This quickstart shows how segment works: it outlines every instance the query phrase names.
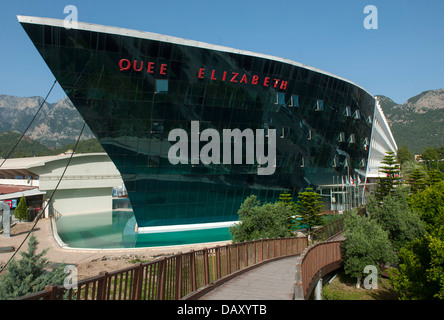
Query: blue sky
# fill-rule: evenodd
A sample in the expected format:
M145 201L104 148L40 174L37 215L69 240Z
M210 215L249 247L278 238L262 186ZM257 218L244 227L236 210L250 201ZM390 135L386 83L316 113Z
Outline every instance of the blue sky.
M444 0L413 1L409 0L276 0L270 1L254 0L206 0L126 1L78 0L2 0L0 6L0 60L2 64L0 71L0 94L23 96L45 96L54 81L53 76L18 22L15 15L27 15L65 19L63 10L66 5L76 5L79 21L153 32L287 58L334 74L359 84L373 94L383 94L402 104L409 98L426 90L444 88ZM363 9L368 5L375 5L378 11L378 30L368 30L364 28L363 22L367 15ZM48 100L54 102L65 96L58 84Z

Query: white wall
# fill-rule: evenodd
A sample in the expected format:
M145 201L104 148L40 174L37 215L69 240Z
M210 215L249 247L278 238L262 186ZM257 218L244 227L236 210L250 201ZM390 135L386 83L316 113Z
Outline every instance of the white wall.
M53 199L53 208L63 215L79 214L109 211L112 211L112 188L117 187L122 185L122 180L119 172L107 154L85 154L81 155L75 155L72 159L60 183L57 187L60 178L68 162L69 157L63 157L42 163L35 167L28 169L39 175L39 189L42 191L47 191L47 198L51 197L53 190L58 187Z
M385 116L376 97L375 108L375 112L373 120L372 129L372 135L370 143L369 157L368 161L367 170L367 177L374 178L379 177L379 167L382 165L381 162L386 154L387 151L393 151L396 155L397 151L397 145Z

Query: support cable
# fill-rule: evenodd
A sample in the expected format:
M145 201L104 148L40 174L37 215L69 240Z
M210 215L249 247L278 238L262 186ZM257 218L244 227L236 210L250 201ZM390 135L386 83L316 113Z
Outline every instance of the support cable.
M26 241L35 227L37 223L48 206L51 203L54 196L63 178L72 159L83 132L86 125L86 121L84 123L79 136L75 145L73 151L70 156L62 174L50 198L47 202L45 206L38 214L35 218L35 221L33 225L19 246L5 264L0 271L0 273L5 269L9 263L20 250L23 245Z
M11 155L17 146L25 135L25 134L29 129L32 124L41 110L54 87L57 82L57 80L55 80L52 86L41 105L37 111L33 118L29 124L16 143L7 155L3 160L0 166L0 168Z
M78 137L72 153L71 154L59 180L50 198L47 202L45 206L38 214L35 218L35 222L17 249L0 270L0 274L4 270L5 270L7 266L14 257L19 251L30 235L34 230L35 227L48 206L51 202L63 178L72 159L76 149L79 143L87 122L84 121L81 131ZM89 107L88 114L91 110L92 105L94 100L95 100L98 86L100 85L104 69L104 66L102 66L102 70L99 79L98 83L95 89L94 96ZM46 100L48 96L44 99ZM30 124L28 127L29 128Z

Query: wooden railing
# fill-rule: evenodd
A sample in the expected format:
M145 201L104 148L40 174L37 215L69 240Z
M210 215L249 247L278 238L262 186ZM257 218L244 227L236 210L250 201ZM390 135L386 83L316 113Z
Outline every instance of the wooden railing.
M48 285L43 291L18 298L19 300L56 299L81 300L170 300L179 299L227 275L252 265L274 258L299 254L307 247L307 237L302 237L266 239L233 244L183 253L179 253L171 256L145 263L139 263L125 269L112 272L102 272L97 276L79 281L76 288L67 289L63 286Z
M315 229L309 233L308 234L307 236L309 244L310 245L320 242L326 241L330 239L336 235L342 232L344 228L344 218L342 217L320 228Z
M331 272L342 267L341 244L343 240L337 240L335 241L329 241L317 243L309 247L302 253L296 266L296 274L295 297L297 299L303 299L307 300L310 296L319 279Z
M76 288L67 288L63 286L47 285L43 291L16 298L16 300L108 300L175 300L180 299L231 274L268 260L300 254L312 243L323 241L342 231L342 218L312 232L308 236L300 237L269 239L264 239L232 244L211 248L181 253L144 263L139 263L125 269L111 272L102 272L97 276L79 281Z

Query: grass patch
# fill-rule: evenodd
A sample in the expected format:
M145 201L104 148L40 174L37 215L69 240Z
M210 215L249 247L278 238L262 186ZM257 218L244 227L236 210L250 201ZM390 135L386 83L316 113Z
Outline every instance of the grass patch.
M361 284L361 288L356 288L356 279L348 276L341 270L333 280L331 283L324 285L322 291L322 298L325 300L398 300L398 295L391 285L389 279L380 276L378 279L378 289L365 289Z

